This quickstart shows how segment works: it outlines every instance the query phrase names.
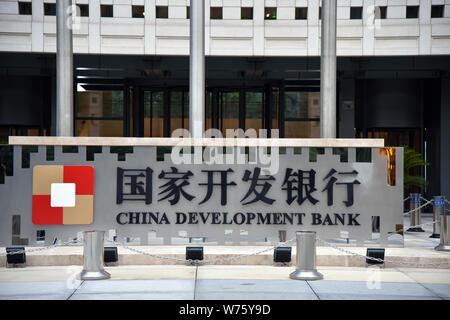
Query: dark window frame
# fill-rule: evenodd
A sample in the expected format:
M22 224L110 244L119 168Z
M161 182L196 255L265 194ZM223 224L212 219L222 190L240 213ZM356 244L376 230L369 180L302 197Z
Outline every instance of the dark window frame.
M155 6L155 14L157 19L168 19L168 11L169 7L167 6Z
M412 5L414 6L406 6L406 19L418 19L420 14L420 6L416 5Z
M308 18L308 7L296 7L295 10L295 20L307 20Z
M241 7L241 20L253 20L253 13L254 11L253 7Z
M56 3L45 3L44 1L44 16L56 16Z
M78 8L80 13L80 17L89 17L89 4L76 4L76 5Z
M432 5L431 10L431 18L444 18L445 10L445 5Z
M103 4L101 4L100 9L101 17L104 18L110 18L114 17L114 12L113 5Z
M18 4L19 15L32 15L32 2L19 1Z
M210 9L210 19L213 20L222 20L223 18L223 7L219 6L211 6Z
M387 19L387 11L388 7L386 6L377 6L375 9L375 19Z
M132 9L131 7L132 13L132 18L145 18L145 6L143 5L132 5Z
M264 20L277 20L277 7L265 7L264 10Z
M350 9L350 20L362 20L363 16L363 7L361 6L351 6Z

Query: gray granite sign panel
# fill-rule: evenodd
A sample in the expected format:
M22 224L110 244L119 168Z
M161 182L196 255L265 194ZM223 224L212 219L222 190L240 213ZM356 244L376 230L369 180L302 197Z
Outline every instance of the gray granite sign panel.
M24 153L21 146L14 146L14 175L5 177L5 183L0 185L0 244L4 246L24 244L35 246L51 243L55 237L64 240L75 237L83 230L115 230L116 235L137 239L141 245L161 243L182 243L183 239L202 238L213 244L265 244L279 241L279 234L285 234L287 239L293 238L297 230L312 230L323 240L345 241L342 236L348 235L349 243L362 245L403 246L403 237L390 233L403 226L403 148L395 148L395 185L388 184L388 161L386 155L380 154L380 148L367 148L365 163L357 155L357 148L345 148L338 154L331 148L323 148L323 153L314 148L287 148L280 153L272 152L272 160L278 163L268 171L268 162L242 147L228 148L228 160L221 164L208 164L210 157L203 158L202 164L186 164L174 159L169 153L158 152L158 147L130 147L122 154L109 147L79 147L71 153L63 151L62 147L39 146L36 152L30 153L29 168L22 168ZM64 218L59 220L61 224L45 224L35 216L43 213L38 211L32 196L36 193L36 178L32 176L35 168L42 166L85 166L93 168L93 219L91 224L70 224L79 221L77 215L88 215L89 209L89 194L83 194L84 198L78 197L81 186L77 186L75 209L64 209ZM58 215L63 211L50 205L46 215ZM73 197L70 188L63 192L65 199ZM237 164L239 151L246 164ZM213 148L217 152L220 156L223 148ZM87 178L81 173L80 181Z

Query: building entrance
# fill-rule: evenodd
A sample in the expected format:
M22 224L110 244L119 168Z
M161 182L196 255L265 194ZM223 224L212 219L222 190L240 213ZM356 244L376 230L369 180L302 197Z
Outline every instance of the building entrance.
M78 92L76 97L75 118L75 133L79 136L120 136L151 137L170 137L175 130L180 129L189 130L189 88L185 86L156 86L152 87L122 83L114 87L85 86L85 91ZM306 91L301 88L265 85L252 87L207 87L205 94L205 130L213 128L220 130L224 136L227 130L247 129L254 129L257 137L261 137L259 129L267 129L267 136L271 137L270 129L279 129L279 137L294 138L318 138L320 134L320 93L316 91Z
M213 128L218 129L225 135L227 129L244 129L255 129L259 137L259 129L279 129L279 123L278 117L280 106L278 89L250 88L252 89L242 88L233 89L227 88L207 88L205 95L205 130ZM148 88L132 91L130 97L131 127L130 132L134 132L136 136L151 137L169 137L177 129L189 129L189 93L188 88L175 88Z

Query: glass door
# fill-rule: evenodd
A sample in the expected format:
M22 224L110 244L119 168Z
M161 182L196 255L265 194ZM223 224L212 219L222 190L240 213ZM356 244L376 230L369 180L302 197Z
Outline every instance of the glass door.
M292 91L290 90L285 92L284 124L285 138L320 138L320 92L310 92Z
M77 136L104 137L120 137L124 136L124 90L103 90L101 91L93 90L91 91L82 91L77 93L77 105L75 121L76 121L76 132Z
M144 90L144 137L164 137L164 114L163 110L164 106L164 91L156 91Z
M182 128L183 129L189 130L189 91L179 90L172 90L170 93L170 111L171 120L170 124L171 134L172 134L174 130Z
M245 130L251 129L255 130L258 137L259 137L259 130L265 128L264 119L264 95L263 91L245 91Z
M239 97L239 91L219 91L219 112L218 116L219 120L219 128L225 137L226 135L226 130L231 129L235 130L239 129L239 114L240 116L239 107L240 100Z
M400 129L378 128L372 128L368 129L367 136L369 138L379 138L385 140L385 146L390 147L408 146L414 149L418 152L421 152L421 140L420 129Z

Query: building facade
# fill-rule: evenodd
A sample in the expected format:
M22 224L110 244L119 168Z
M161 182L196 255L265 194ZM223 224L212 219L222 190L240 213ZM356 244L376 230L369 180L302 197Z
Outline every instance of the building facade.
M422 173L429 183L422 192L431 195L443 194L450 198L450 78L450 0L337 0L338 93L338 138L383 137L388 146L408 145L420 152L430 164ZM74 136L130 136L155 137L170 136L175 129L189 127L189 0L76 0L76 17L73 24L74 76ZM321 0L205 0L206 46L206 128L231 129L279 129L281 137L307 138L320 136L320 62ZM56 14L55 1L34 0L30 1L0 0L0 135L4 142L8 135L54 135L56 106Z

